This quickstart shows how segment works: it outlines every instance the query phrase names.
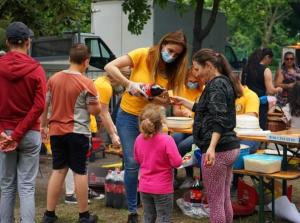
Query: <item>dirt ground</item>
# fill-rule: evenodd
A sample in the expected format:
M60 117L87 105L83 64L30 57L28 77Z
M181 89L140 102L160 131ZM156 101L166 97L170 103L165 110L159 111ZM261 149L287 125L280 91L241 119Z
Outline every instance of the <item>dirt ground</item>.
M48 158L42 157L40 164L40 169L42 171L38 174L36 188L36 218L37 222L41 222L42 215L45 210L46 202L46 192L47 184L51 171L51 157L46 157ZM105 207L104 200L93 200L89 206L91 212L97 214L101 220L97 222L118 223L125 223L127 220L127 211L123 209L119 210ZM64 197L62 193L60 202L56 209L56 213L60 219L56 223L66 223L77 222L78 218L77 205L68 205L64 203ZM173 223L198 223L200 222L207 223L210 221L206 218L200 219L196 219L185 216L177 206L174 202L173 219ZM296 205L299 211L300 207L300 180L290 181L289 184L293 184L293 201ZM110 163L121 160L118 157L113 155L107 155L106 158L101 158L90 164L94 166L100 166L104 164ZM253 215L248 217L237 218L233 221L236 223L238 222L249 223L254 223L258 222L258 214ZM184 191L180 190L175 190L175 200L183 195ZM184 171L179 171L179 180L183 181ZM266 218L270 220L271 218L271 214L266 212ZM16 209L16 220L18 220L18 203ZM142 216L143 211L140 207L138 211L141 216ZM287 222L277 219L276 222ZM101 157L98 153L96 157ZM199 170L194 172L199 173Z

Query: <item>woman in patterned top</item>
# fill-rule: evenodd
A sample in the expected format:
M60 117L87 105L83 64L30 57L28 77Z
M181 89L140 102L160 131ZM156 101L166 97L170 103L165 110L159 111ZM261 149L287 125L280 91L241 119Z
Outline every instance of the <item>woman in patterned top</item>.
M278 105L282 106L282 107L286 105L288 96L288 91L295 85L296 81L300 81L300 69L296 66L295 61L295 54L289 51L284 54L284 61L281 68L277 70L275 80L275 86L283 88L283 89L282 93L277 96L278 101Z

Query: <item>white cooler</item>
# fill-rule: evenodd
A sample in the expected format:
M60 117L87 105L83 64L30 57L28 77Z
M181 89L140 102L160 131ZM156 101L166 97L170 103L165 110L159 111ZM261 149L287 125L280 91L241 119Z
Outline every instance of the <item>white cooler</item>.
M250 154L252 155L247 155L243 157L244 161L245 170L257 172L266 173L272 173L279 172L281 169L282 156L269 155L261 154Z

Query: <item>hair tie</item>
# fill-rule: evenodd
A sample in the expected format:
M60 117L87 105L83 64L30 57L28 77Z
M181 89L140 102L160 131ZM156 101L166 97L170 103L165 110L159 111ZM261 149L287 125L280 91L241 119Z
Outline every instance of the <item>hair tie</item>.
M220 54L216 52L215 55L217 58L218 56L219 58Z

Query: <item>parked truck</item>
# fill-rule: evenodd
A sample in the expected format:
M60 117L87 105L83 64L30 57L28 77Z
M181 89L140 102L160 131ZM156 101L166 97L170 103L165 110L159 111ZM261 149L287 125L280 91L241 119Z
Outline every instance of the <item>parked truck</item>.
M91 48L91 54L90 65L87 72L87 76L93 79L100 75L104 72L104 67L107 63L115 58L115 56L106 43L97 35L90 33L71 32L69 33L63 33L62 35L46 37L34 38L31 45L31 56L40 62L45 70L48 77L54 73L61 70L68 68L69 64L69 51L72 45L76 43L84 43Z
M101 36L104 41L110 46L117 56L123 55L134 49L141 47L147 47L157 43L162 36L168 32L174 31L179 29L183 30L187 37L189 52L192 52L194 15L194 9L192 8L181 15L176 9L176 3L170 0L164 8L160 8L158 5L154 5L152 9L152 15L145 26L140 35L133 35L128 30L128 16L122 10L122 0L102 0L92 3L91 28L91 32ZM217 51L225 54L234 68L238 68L241 65L231 47L227 43L228 30L226 20L224 13L218 12L215 23L209 34L204 40L202 46L206 48L211 48ZM203 13L203 23L206 24L212 11L205 9Z

